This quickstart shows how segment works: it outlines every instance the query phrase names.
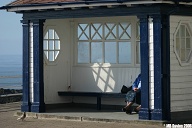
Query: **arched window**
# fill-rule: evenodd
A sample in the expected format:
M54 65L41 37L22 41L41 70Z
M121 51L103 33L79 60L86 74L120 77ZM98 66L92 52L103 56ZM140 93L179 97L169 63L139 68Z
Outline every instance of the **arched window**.
M48 61L53 61L51 62L55 61L59 54L60 50L60 41L58 35L54 29L48 29L48 30L45 35L44 38L44 53Z

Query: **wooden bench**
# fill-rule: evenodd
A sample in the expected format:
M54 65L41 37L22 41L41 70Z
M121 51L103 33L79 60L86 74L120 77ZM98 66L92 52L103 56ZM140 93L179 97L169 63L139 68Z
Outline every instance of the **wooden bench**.
M125 96L126 94L119 93L107 92L104 93L100 92L83 92L67 91L59 91L58 94L60 96L78 96L93 97L97 97L97 110L101 110L101 98L125 98Z

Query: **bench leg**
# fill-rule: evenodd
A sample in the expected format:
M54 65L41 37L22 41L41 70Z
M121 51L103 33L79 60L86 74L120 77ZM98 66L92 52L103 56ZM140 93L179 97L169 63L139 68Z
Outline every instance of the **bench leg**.
M97 97L97 110L101 110L101 97Z

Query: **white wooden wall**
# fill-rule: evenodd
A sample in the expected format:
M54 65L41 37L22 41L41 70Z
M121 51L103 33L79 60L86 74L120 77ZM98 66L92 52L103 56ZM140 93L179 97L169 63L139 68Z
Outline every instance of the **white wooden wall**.
M45 35L48 29L54 29L57 33L60 39L60 45L61 49L59 54L55 62L48 62L44 54L44 91L45 97L44 95L45 103L48 104L55 103L70 102L71 100L71 98L63 97L59 97L58 95L58 91L65 91L67 90L69 85L70 85L70 64L72 60L70 58L71 46L73 43L72 41L71 43L70 32L70 20L46 20L44 27L44 35Z
M189 21L192 28L192 17L176 16L171 16L170 19L170 58L171 62L170 66L171 70L171 112L179 111L183 111L192 110L192 64L191 64L188 66L180 66L179 61L178 61L174 52L174 34L177 28L180 21Z
M138 65L111 67L85 66L79 65L75 63L76 57L76 42L77 36L76 38L77 33L74 26L78 19L68 19L64 20L46 20L44 27L44 35L47 29L51 28L55 29L60 39L61 43L61 51L55 63L50 63L45 60L44 63L44 79L45 103L48 104L57 103L70 102L72 101L78 103L96 103L96 98L76 97L59 97L57 93L59 91L67 91L69 86L71 86L70 90L75 91L103 92L120 92L122 85L131 86L137 76L140 72L140 66ZM115 98L117 99L104 98L101 103L108 104L120 104L125 105L124 99ZM133 20L133 16L129 19ZM130 17L125 17L128 19ZM80 19L83 21L85 19ZM105 18L105 20L107 19L109 18ZM93 20L93 18L90 19ZM98 19L101 20L101 18ZM118 18L112 18L117 19Z
M140 72L140 68L97 68L77 67L73 67L72 88L72 90L77 91L82 91L101 92L120 92L122 85L131 86L137 76ZM102 103L111 104L117 103L118 104L125 104L124 99L115 99L111 100L110 98L102 99ZM80 103L84 101L80 98L76 97L72 100L75 102L76 102ZM91 102L96 103L96 99Z

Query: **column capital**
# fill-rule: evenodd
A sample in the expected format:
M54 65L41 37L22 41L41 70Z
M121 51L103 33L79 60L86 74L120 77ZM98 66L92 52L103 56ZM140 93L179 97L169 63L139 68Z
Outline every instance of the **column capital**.
M23 24L29 24L30 21L28 20L21 20L20 22Z
M40 24L45 22L45 19L36 19L29 21L32 22L34 24Z
M141 24L142 23L146 23L147 22L148 24L148 20L149 16L147 15L140 15L136 16L139 18Z

